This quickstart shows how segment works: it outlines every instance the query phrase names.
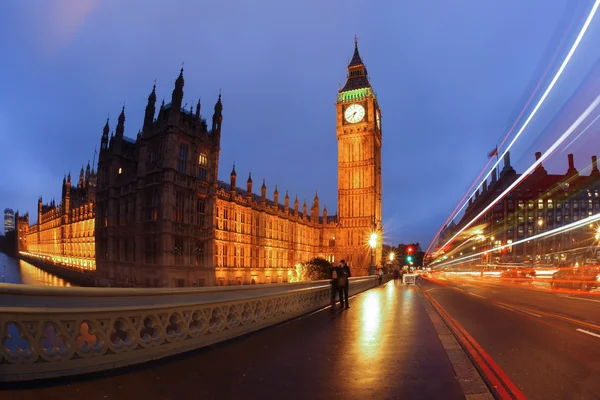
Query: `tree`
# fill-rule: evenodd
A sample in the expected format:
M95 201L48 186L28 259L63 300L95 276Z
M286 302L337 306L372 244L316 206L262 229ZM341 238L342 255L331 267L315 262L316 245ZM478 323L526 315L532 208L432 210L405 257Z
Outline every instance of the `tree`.
M297 282L319 280L330 279L331 275L331 270L333 266L330 262L325 259L317 257L309 261L304 263L297 264L295 268L295 272L291 279L293 282Z

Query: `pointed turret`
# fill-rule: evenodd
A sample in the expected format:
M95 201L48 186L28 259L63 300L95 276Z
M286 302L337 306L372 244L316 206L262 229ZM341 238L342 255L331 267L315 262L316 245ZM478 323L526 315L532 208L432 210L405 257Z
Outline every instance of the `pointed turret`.
M160 107L159 110L157 117L157 121L162 121L164 118L164 105L165 107L164 99L163 99Z
M108 147L108 137L110 129L109 126L109 118L107 118L106 123L103 129L103 132L101 140L101 151L104 150L106 150Z
M122 139L124 134L124 130L125 116L124 112L125 106L123 106L120 114L118 118L118 122L115 133L115 137L118 139Z
M359 53L358 46L358 41L355 36L355 44L354 53L352 58L348 66L348 72L346 84L344 86L340 91L341 92L348 91L356 89L365 88L370 88L371 86L368 79L367 70L363 62Z
M306 199L304 199L303 206L303 218L307 218L307 208Z
M91 169L90 162L88 159L88 163L86 168L85 177L85 178L86 183L89 179L91 174Z
M201 105L200 100L199 98L196 106L196 113L195 115L196 119L200 119L200 115Z
M79 188L82 188L84 185L85 180L84 175L84 166L82 165L80 172L79 180L78 185Z
M234 162L233 167L230 176L230 191L231 199L234 200L236 192L236 184L237 176L235 168L235 164Z
M296 197L294 203L294 215L297 216L298 216L299 206L298 196L296 194Z
M252 184L251 171L247 180L247 191L246 196L248 201L250 201L252 198Z
M324 204L323 215L323 224L326 224L327 222L327 211L326 204Z
M220 135L221 130L222 118L222 111L223 107L221 101L221 94L219 94L219 96L214 108L214 111L212 123L212 134Z
M289 197L287 189L286 192L284 200L284 204L285 212L288 213L289 213Z
M147 132L152 125L154 118L155 111L156 95L155 91L156 87L156 84L154 84L151 93L148 98L148 102L145 110L145 114L143 126L143 132Z
M182 104L183 98L184 77L183 76L183 67L182 67L179 75L175 82L175 86L172 93L171 108L171 114L169 115L175 116L179 116Z
M275 208L278 208L279 203L278 202L278 189L276 184L275 189L273 194L274 198L274 204Z
M261 203L262 205L266 205L266 187L265 178L263 178L263 181L261 189Z

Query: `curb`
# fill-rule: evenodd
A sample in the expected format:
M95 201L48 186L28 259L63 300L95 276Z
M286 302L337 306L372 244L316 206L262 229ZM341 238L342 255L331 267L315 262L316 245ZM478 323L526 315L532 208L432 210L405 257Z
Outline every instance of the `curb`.
M455 335L450 330L448 325L443 319L439 313L434 309L428 296L419 285L414 285L418 287L421 299L435 329L442 345L448 357L465 396L466 400L491 400L495 399L474 364L472 359L457 341Z

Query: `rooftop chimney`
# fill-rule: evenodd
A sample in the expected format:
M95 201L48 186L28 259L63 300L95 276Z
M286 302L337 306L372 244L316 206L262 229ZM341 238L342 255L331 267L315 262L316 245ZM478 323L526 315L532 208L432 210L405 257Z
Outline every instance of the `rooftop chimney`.
M592 159L592 168L591 175L595 175L600 174L600 172L598 169L597 161L597 157L595 155L591 157Z
M492 171L491 178L491 182L493 183L497 181L497 171L495 167L494 168Z
M567 173L567 175L576 174L578 171L575 169L574 164L574 158L573 154L568 154L568 163L569 167Z
M504 169L506 169L511 168L510 161L510 153L507 151L504 156Z
M535 153L536 161L540 159L541 157L541 152L537 152Z

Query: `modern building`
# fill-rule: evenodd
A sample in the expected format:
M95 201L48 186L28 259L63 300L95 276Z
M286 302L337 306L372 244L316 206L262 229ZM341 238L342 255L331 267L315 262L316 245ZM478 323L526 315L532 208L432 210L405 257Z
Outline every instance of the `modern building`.
M46 258L46 259L66 266L89 270L96 270L95 247L95 208L96 174L88 162L86 170L82 166L77 186L72 186L70 173L63 178L61 203L57 204L54 200L44 204L41 196L38 201L37 222L29 227L29 214L18 218L19 232L19 251L28 254Z
M575 167L573 154L568 154L568 168L565 174L549 174L542 164L499 202L475 221L451 247L462 241L467 243L464 247L465 254L471 251L480 252L490 251L482 258L482 262L525 262L558 264L595 257L589 250L594 248L598 228L597 224L587 225L555 235L551 235L530 241L526 239L600 213L600 173L598 169L596 156L592 156L591 163L583 169L590 171L588 175L581 174ZM499 175L493 170L490 183L484 182L481 189L469 203L464 216L459 223L446 229L438 243L444 244L465 225L472 220L520 176L510 165L510 153L505 153L504 166ZM501 250L492 249L518 242L515 246L508 246ZM536 160L542 156L539 151L536 155Z
M4 211L4 231L5 235L7 233L15 230L15 214L13 210L7 207Z
M121 283L145 286L197 286L286 282L294 279L296 265L318 256L332 261L347 260L355 275L367 275L371 264L381 264L381 239L383 232L381 221L381 116L377 100L355 42L354 55L348 67L347 83L338 92L336 110L338 146L338 215L328 215L325 205L322 210L316 193L309 210L305 198L301 206L297 195L291 205L288 191L280 201L278 186L273 187L272 196L267 196L267 184L263 177L259 195L254 193L252 177L248 173L245 188L238 187L236 167L232 167L229 183L218 181L220 145L223 119L223 106L220 94L214 106L210 123L202 116L200 101L191 109L182 109L184 83L183 68L175 81L170 103L161 103L156 114L156 85L149 95L142 128L133 139L125 136L125 108L121 112L113 135L107 120L102 133L96 184L90 206L81 216L96 233L85 242L95 248L95 253L88 251L85 257L96 255L96 268L99 275ZM53 216L62 214L60 206L52 205L43 212L41 227L31 227L27 245L32 253L35 233L48 232L49 237L54 237L54 230L62 228L61 220ZM36 242L35 253L46 254L48 249ZM373 234L377 235L372 248L366 245ZM67 247L75 239L62 236Z

